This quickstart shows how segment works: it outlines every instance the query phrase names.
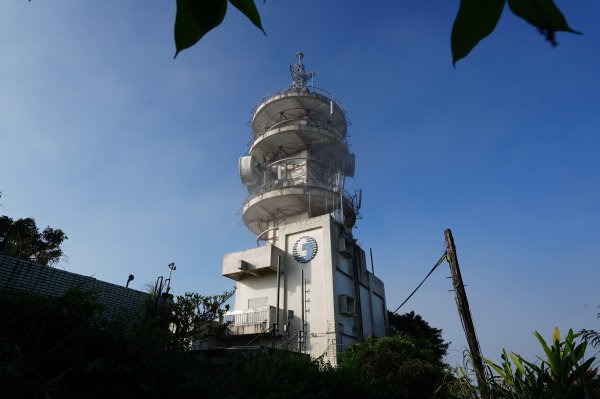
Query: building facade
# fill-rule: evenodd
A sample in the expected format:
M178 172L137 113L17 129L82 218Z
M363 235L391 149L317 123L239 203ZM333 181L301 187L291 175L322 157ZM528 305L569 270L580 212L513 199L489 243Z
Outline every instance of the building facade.
M338 352L363 337L386 335L388 326L383 282L368 271L365 254L353 237L352 229L359 214L361 193L349 194L344 188L345 178L354 176L355 156L350 152L346 137L348 124L345 110L332 95L309 84L315 73L305 71L301 53L297 53L297 63L289 66L293 82L287 87L263 100L254 111L252 122L252 140L248 153L239 160L240 179L248 188L249 195L243 205L243 221L247 228L257 235L257 247L224 255L221 274L236 281L235 304L224 320L229 323L227 339L230 346L265 345L307 353L314 357L323 357L335 366Z

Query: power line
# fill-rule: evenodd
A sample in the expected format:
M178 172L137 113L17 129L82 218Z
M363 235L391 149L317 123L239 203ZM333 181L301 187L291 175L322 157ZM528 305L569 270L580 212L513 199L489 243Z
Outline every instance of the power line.
M428 273L425 277L420 283L402 303L391 313L396 314L401 307L411 298L424 283L427 279L433 272L447 257L447 252L444 252L443 254L437 262ZM368 335L370 335L374 332L381 326L385 324L385 322L379 324L372 329Z
M432 268L422 281L420 283L404 301L398 306L394 312L391 313L396 314L401 307L412 297L423 284L427 279L440 264L446 259L447 254L445 251L444 253L438 261Z

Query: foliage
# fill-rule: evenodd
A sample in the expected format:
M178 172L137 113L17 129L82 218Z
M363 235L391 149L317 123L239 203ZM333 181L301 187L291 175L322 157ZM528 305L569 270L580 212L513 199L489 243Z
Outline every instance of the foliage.
M513 13L538 29L552 45L556 46L555 32L561 31L581 34L570 28L564 16L553 0L461 0L458 12L454 22L451 37L451 43L453 62L454 63L468 55L477 44L494 30L507 1L510 9Z
M583 329L579 332L581 333L583 338L590 343L593 347L597 347L600 346L600 332L593 330Z
M382 338L370 338L349 347L339 355L340 368L354 370L357 375L363 375L376 385L386 387L388 397L399 398L427 398L434 397L440 385L447 376L446 367L437 356L433 347L429 341L414 338L404 333L399 333L394 335Z
M552 0L461 0L457 15L454 21L451 36L452 64L468 55L481 40L493 32L507 2L511 11L516 15L535 27L554 46L558 45L555 36L559 31L581 34L571 28L561 11ZM174 37L176 49L174 59L183 50L194 45L207 33L221 24L224 19L229 3L240 11L259 29L266 35L261 19L254 0L177 0L177 8L174 29Z
M64 256L61 246L64 240L69 239L61 229L54 229L49 226L40 232L37 227L34 218L19 219L15 221L7 216L0 216L0 236L5 236L3 243L3 249L2 254L28 260L46 266L52 266L61 260Z
M102 309L93 293L74 290L59 298L51 298L19 293L0 293L0 315L3 321L0 328L0 397L20 398L41 397L79 397L94 398L117 397L178 397L191 384L198 393L204 392L198 387L207 383L203 376L207 368L204 359L192 356L182 346L177 346L173 334L157 319L148 317L144 323L134 324L120 316L106 321L102 316Z
M290 352L242 352L238 358L212 368L211 373L211 391L207 392L209 397L273 399L278 398L319 398L328 399L333 397L356 398L387 398L385 391L363 376L350 369L334 368L317 360L312 360L306 355Z
M580 34L569 26L564 16L553 0L461 0L457 15L454 22L451 34L451 45L453 64L468 55L475 46L495 29L507 2L510 9L513 13L538 29L554 47L557 43L555 37L556 32L561 31ZM175 23L175 32L176 56L182 50L192 46L209 31L221 24L227 11L227 0L177 0L177 11ZM264 32L259 13L253 0L228 0L232 5L237 8L256 26Z
M102 316L102 310L93 293L73 290L60 298L49 298L12 292L0 294L0 397L13 398L53 397L118 398L312 398L480 398L465 369L453 379L437 357L430 341L400 333L384 338L371 338L350 347L340 355L341 364L338 369L302 354L264 349L239 351L222 351L218 356L212 357L187 350L160 319L149 317L144 322L135 324L120 316L106 321ZM587 342L571 330L562 340L557 330L550 346L537 334L547 357L539 364L528 362L517 355L505 352L501 366L487 360L488 368L495 373L488 380L490 399L503 398L547 399L552 398L600 398L600 388L598 378L591 366L594 359L583 360Z
M593 330L583 329L579 332L582 334L583 339L584 339L590 343L591 345L595 347L600 346L600 332ZM596 317L600 318L600 313L598 313ZM597 307L600 308L600 306Z
M560 342L560 335L557 328L554 335L553 343L550 348L538 332L534 333L541 344L547 357L540 365L529 362L514 354L504 351L502 365L500 366L486 359L486 363L496 371L497 377L491 380L492 392L498 392L498 396L519 398L523 397L544 398L584 398L589 397L589 390L592 384L590 368L595 359L591 358L582 363L587 343L583 342L576 346L574 340L576 336L570 329L564 342Z
M82 347L88 328L93 328L95 323L93 315L101 312L92 293L84 293L77 291L69 291L63 297L51 299L32 295L16 293L0 293L0 318L2 322L0 329L0 397L36 397L51 393L54 397L59 392L64 392L66 384L66 377L79 363Z
M184 295L177 296L170 306L172 330L177 341L188 348L193 341L219 332L225 325L217 322L230 308L228 304L224 304L233 296L233 290L219 295L209 296L204 296L197 293L186 292Z
M474 386L472 382L477 381L477 377L475 369L473 366L473 360L471 354L466 349L463 353L463 365L458 365L453 368L453 378L451 378L444 384L444 388L451 398L470 399L478 399L483 398L492 399L486 389L488 387L482 387ZM488 395L482 395L480 391L484 390Z
M177 345L173 333L166 329L160 320L148 317L144 323L133 324L120 316L106 322L100 317L102 310L93 293L73 291L61 298L46 298L28 294L0 293L0 316L4 322L0 326L0 397L13 398L53 397L118 398L282 398L328 398L340 395L349 398L385 398L381 391L362 376L348 370L336 369L301 354L264 351L225 352L224 356L213 358L205 357Z
M388 311L388 318L390 329L393 334L401 333L405 333L414 338L420 339L424 339L430 342L436 356L440 362L446 354L450 343L445 342L442 337L442 330L437 328L431 327L428 322L424 320L421 316L412 311L403 315L399 315Z
M594 357L584 360L587 343L586 339L576 340L581 335L569 330L563 341L557 327L553 336L552 345L548 344L538 332L533 332L545 352L545 359L541 359L539 364L525 360L519 355L504 350L501 357L503 362L499 365L488 359L483 358L490 371L485 388L490 399L500 398L521 399L571 399L600 398L600 381L597 374L597 370L593 369ZM477 398L477 388L470 386L467 374L462 367L452 389L459 398Z
M175 58L179 52L193 45L208 32L222 23L226 13L228 0L177 0L177 10L174 30L176 50ZM240 11L257 27L265 33L262 25L259 13L253 0L229 0L229 3Z

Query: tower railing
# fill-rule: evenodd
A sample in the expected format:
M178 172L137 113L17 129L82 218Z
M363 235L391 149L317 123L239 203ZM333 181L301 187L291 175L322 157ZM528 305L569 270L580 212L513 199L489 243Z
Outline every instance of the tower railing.
M347 111L340 101L334 96L326 90L311 85L307 85L306 88L308 93L314 93L326 98L328 100L333 101L347 116ZM262 97L260 101L252 111L252 115L254 115L259 107L270 99L279 95L291 93L302 93L302 90L293 89L288 86L280 89L269 93ZM346 124L350 125L349 120Z
M266 182L255 188L252 191L247 197L243 204L243 206L256 197L272 190L279 190L287 188L303 188L305 191L311 188L321 189L335 193L339 192L338 188L327 184L306 184L306 178L304 177L294 177L277 179L277 178L270 179ZM343 194L345 200L352 202L354 197L345 190Z
M273 243L278 239L279 235L279 226L276 226L269 228L259 233L257 236L256 242L259 247L261 242L269 243ZM271 237L267 237L269 233L273 233Z
M346 136L333 126L333 124L328 121L324 121L314 118L303 116L305 117L292 118L279 121L271 125L266 126L258 132L253 132L254 140L258 140L270 131L280 128L293 125L301 125L314 127L328 131L339 137L343 137Z
M253 198L274 190L281 190L287 188L303 188L305 192L311 188L321 189L328 191L337 195L339 195L339 189L334 186L326 184L320 185L308 185L305 178L284 178L282 179L276 179L270 180L254 189L246 198L242 205L243 209ZM343 194L344 204L352 209L358 218L360 218L358 210L357 197L344 190Z

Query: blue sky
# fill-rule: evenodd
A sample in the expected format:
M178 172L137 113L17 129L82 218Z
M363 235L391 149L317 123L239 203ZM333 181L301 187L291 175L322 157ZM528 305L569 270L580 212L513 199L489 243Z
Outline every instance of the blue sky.
M600 145L599 4L593 0L559 3L571 25L585 35L558 34L559 47L553 48L534 29L506 11L495 32L453 69L449 46L450 30L459 2L380 2L370 6L358 1L259 1L266 37L231 7L223 24L174 61L173 26L176 1L30 2L17 0L0 2L0 191L4 192L0 212L14 218L32 216L43 226L61 227L70 238L63 246L69 260L58 267L119 284L135 273L131 286L140 289L166 272L170 260L178 264L173 279L175 292L194 291L215 295L234 285L219 274L223 254L255 246L255 238L240 222L239 210L246 194L237 174L237 158L248 150L250 112L264 95L289 83L288 64L301 49L308 69L317 71L316 85L334 94L349 111L351 148L357 155L357 173L348 186L364 189L362 215L354 234L367 250L373 248L376 274L386 282L388 307L393 309L408 295L444 251L443 229L452 228L473 314L484 354L497 360L502 347L530 357L540 352L532 331L538 330L548 337L553 328L600 328L598 319L600 268L597 251L600 234ZM465 342L450 286L447 264L441 266L403 310L415 310L452 341L450 362L459 362Z

